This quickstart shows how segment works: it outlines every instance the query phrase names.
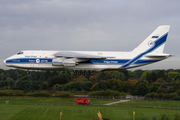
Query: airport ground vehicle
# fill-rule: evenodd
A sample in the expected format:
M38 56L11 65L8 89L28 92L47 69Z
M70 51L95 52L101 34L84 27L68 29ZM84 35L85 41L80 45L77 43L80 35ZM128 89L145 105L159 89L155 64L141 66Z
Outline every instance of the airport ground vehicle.
M75 101L77 105L90 105L90 99L88 98L78 98L73 100Z

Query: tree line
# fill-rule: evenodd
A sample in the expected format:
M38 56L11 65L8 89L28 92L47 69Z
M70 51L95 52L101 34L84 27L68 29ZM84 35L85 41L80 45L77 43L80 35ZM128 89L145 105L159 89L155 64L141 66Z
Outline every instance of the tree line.
M30 74L27 74L27 71L18 69L14 69L6 70L0 69L0 89L14 89L30 91L33 90L50 90L52 89L60 91L95 91L108 90L108 89L116 91L128 93L134 95L143 95L143 96L147 95L152 97L156 96L160 97L170 95L174 97L180 97L180 69L175 70L171 69L165 70L138 70L132 71L124 69L113 71L108 71L96 72L92 75L74 75L73 72L65 71L30 71Z

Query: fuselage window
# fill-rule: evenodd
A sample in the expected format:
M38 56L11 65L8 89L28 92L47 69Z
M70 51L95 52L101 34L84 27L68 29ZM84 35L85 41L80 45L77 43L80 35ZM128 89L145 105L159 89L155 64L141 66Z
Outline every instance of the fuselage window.
M16 54L18 55L23 54L23 52L19 52L19 53Z

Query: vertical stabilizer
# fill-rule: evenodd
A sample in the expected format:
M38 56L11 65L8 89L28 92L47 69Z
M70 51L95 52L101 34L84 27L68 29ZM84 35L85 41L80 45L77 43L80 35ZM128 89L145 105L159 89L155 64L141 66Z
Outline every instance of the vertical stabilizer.
M140 45L133 50L133 52L144 52L150 50L149 52L158 53L163 53L164 48L167 37L169 31L170 25L164 25L157 27L156 30L151 33Z

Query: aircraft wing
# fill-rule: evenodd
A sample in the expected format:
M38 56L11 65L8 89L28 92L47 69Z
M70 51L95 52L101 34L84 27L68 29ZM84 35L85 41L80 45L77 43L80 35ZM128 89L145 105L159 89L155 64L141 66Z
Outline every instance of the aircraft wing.
M61 57L72 58L85 59L89 59L87 60L91 59L92 61L92 59L97 60L103 60L107 58L108 57L100 56L102 55L97 55L83 54L74 52L70 52L66 51L67 52L58 52L54 54L56 57Z

